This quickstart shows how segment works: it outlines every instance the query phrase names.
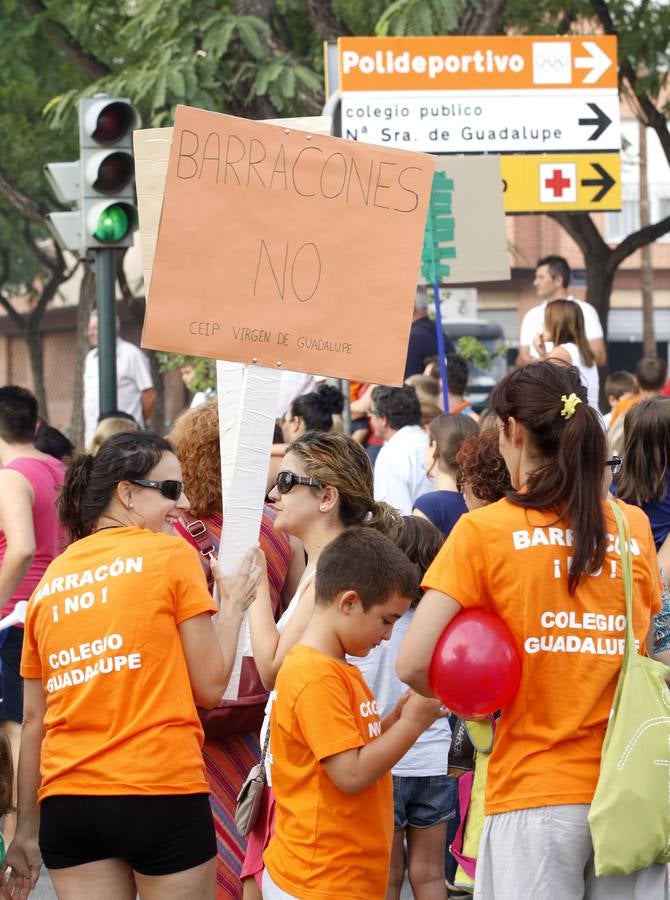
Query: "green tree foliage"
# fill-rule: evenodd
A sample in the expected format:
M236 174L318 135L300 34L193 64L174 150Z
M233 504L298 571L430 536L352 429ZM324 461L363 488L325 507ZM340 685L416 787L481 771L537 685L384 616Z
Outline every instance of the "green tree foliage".
M389 34L615 33L619 36L621 85L641 120L656 130L670 165L670 134L667 129L668 45L670 6L666 0L365 0L129 0L103 4L96 0L0 0L0 66L0 126L6 136L0 168L0 302L18 285L35 292L35 305L56 292L58 279L67 277L63 261L45 230L45 210L59 208L42 175L43 163L76 158L76 101L100 91L130 97L140 109L145 127L169 124L179 103L255 118L319 113L323 103L323 41L349 34ZM608 248L588 214L553 215L577 242L585 257L590 298L605 316L616 267L635 250L670 230L670 217L628 236L617 248Z

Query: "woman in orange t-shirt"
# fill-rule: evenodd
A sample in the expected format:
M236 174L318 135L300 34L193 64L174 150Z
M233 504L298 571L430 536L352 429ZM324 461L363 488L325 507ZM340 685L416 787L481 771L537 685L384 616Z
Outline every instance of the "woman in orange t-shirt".
M398 675L417 691L431 696L427 670L440 633L462 607L483 607L496 613L508 624L523 660L520 689L502 712L488 771L484 826L476 872L475 898L491 900L520 896L543 900L607 897L613 900L666 897L666 867L657 865L622 877L596 878L587 815L598 778L602 745L622 661L626 624L623 582L614 517L606 501L607 445L599 415L589 404L577 368L548 360L515 370L498 384L490 404L497 417L500 449L514 488L504 499L462 516L423 581L425 591L398 656ZM660 603L661 590L650 527L642 511L620 503L630 525L634 548L634 630L639 641L644 643Z
M59 514L73 542L47 569L28 605L21 670L25 680L24 713L19 770L18 827L7 858L10 871L7 889L15 896L37 883L42 857L61 900L95 896L96 900L132 900L138 892L142 900L214 900L216 842L201 751L203 736L195 705L214 706L225 690L232 667L241 619L256 592L258 576L252 570L253 552L248 553L238 576L225 580L215 571L221 595L220 617L215 628L210 617L215 610L196 551L174 532L173 525L189 503L183 492L180 466L171 445L159 435L136 432L113 435L94 456L82 455L68 471L59 503Z

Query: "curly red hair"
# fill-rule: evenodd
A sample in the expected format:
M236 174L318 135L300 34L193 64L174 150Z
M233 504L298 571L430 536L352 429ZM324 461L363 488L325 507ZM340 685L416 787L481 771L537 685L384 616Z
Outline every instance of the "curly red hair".
M190 502L192 513L199 518L215 512L220 513L222 505L218 407L216 399L193 408L185 410L173 424L169 437L181 464L184 491Z
M493 503L503 498L512 487L508 470L499 449L498 431L486 430L471 436L464 441L458 451L456 457L458 468L458 480L460 484L467 483L476 497L486 503Z

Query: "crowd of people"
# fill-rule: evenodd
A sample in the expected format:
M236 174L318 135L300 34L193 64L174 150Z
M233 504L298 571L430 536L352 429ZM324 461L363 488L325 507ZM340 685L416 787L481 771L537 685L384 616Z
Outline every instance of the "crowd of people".
M565 295L570 275L552 257L539 262L535 285L542 303L524 320L518 364L494 387L487 410L474 411L467 397L467 362L448 345L446 391L427 329L425 295L419 290L404 386L351 384L351 434L343 426L345 399L332 384L307 384L279 410L259 536L235 575L225 578L216 562L224 521L217 399L204 395L178 417L165 437L143 429L153 396L137 412L102 417L82 454L58 442L39 420L36 398L22 387L0 387L0 643L1 683L0 804L8 847L2 896L28 896L44 863L62 900L192 900L399 899L406 878L417 900L470 897L450 850L461 817L458 766L452 763L454 718L433 694L428 670L441 633L463 609L485 608L505 621L522 656L521 687L499 715L486 783L485 816L476 858L475 897L484 900L668 899L667 867L657 864L625 875L596 878L587 816L598 778L603 740L622 659L625 603L611 496L626 516L638 552L633 555L635 636L647 653L670 665L670 397L664 397L667 371L661 360L641 359L635 373L614 372L603 383L611 411L606 421L597 407L604 342L584 305ZM253 827L243 835L236 825L236 800L248 773L263 758L264 784ZM248 626L252 655L245 658L238 699L225 700L241 632Z

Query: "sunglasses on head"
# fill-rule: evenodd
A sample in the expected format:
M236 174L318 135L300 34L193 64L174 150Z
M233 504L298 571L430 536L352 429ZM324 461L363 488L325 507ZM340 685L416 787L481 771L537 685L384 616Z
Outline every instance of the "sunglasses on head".
M180 497L183 491L183 482L176 480L165 480L159 481L143 479L129 479L130 483L144 487L158 490L164 497L173 501L177 501Z
M306 476L301 476L289 471L279 471L275 486L279 494L285 494L292 490L295 485L304 485L317 488L321 488L321 484L317 479Z
M619 456L613 456L612 459L606 461L606 465L611 468L612 476L617 476L620 472L622 467L623 459Z

